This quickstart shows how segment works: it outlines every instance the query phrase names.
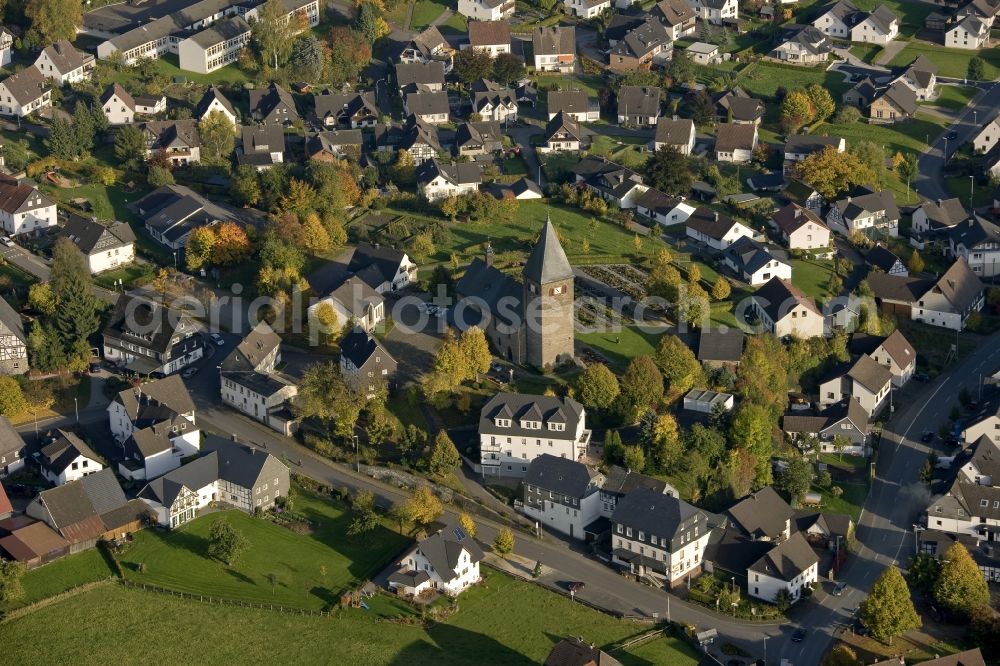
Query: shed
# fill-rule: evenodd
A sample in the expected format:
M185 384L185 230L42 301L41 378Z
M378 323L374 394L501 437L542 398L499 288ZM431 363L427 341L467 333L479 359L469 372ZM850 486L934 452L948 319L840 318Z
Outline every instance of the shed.
M683 398L683 408L686 410L710 414L720 405L726 411L733 409L734 399L734 395L727 393L717 392L705 389L693 389Z

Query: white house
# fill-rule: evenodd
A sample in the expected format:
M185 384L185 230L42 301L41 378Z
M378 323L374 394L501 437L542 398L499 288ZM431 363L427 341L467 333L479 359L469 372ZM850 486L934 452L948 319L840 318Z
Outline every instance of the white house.
M348 273L358 277L380 294L404 289L416 283L417 279L417 266L405 252L388 247L361 243L355 250L348 267Z
M250 513L271 508L279 497L287 497L290 491L289 468L270 453L210 434L204 440L200 457L151 481L139 491L137 497L147 504L161 526L174 528L196 518L201 510L216 502Z
M405 596L418 596L430 589L454 597L481 579L479 565L484 555L477 543L459 527L448 528L422 540L400 558L397 571L389 576L388 585L390 590Z
M173 422L165 420L136 430L126 439L120 443L123 450L123 458L118 464L118 472L124 479L139 480L152 480L180 467L183 459L198 454L200 450L201 434L199 430L183 421Z
M417 181L418 189L430 203L454 196L458 196L478 191L479 186L482 182L482 170L479 164L473 163L444 164L435 159L422 163L417 169Z
M829 229L816 213L795 203L789 203L774 214L771 221L772 225L777 228L786 246L790 249L815 250L828 250L830 246L831 235Z
M62 485L102 470L104 466L102 459L74 433L66 430L58 429L50 442L41 448L38 460L42 476L55 485Z
M886 406L892 386L892 375L889 369L880 364L866 354L862 354L854 364L845 371L835 372L834 376L819 385L819 406L823 408L854 397L869 416L873 416Z
M297 393L297 387L278 375L275 368L281 361L280 338L265 321L260 321L254 328L234 349L220 366L221 394L223 403L287 436L293 424L287 404Z
M541 525L573 538L583 540L585 536L585 527L601 516L602 510L600 489L605 477L581 462L544 453L531 461L524 479L523 512Z
M696 136L694 122L689 119L665 118L656 118L656 128L653 141L653 150L655 151L667 146L674 148L684 155L690 155L694 149Z
M392 356L370 333L358 325L341 339L340 346L341 353L340 362L341 377L357 391L365 393L369 399L375 396L381 387L388 388L398 366L397 362Z
M696 14L698 18L713 24L721 24L726 20L736 20L738 16L738 0L687 0L687 4Z
M985 22L973 15L968 15L961 20L946 27L944 34L944 45L948 48L975 50L982 48L988 42L990 34L990 28Z
M530 462L543 453L576 461L586 453L590 440L591 431L585 428L585 411L582 405L573 399L524 394L500 393L489 400L481 410L479 428L482 474L494 476L522 476L527 473Z
M563 4L569 14L585 19L592 19L598 16L605 10L610 10L612 5L611 0L563 0Z
M851 29L856 23L861 12L850 0L839 0L827 10L821 14L814 20L812 25L829 37L845 40L850 39Z
M869 233L881 233L893 237L898 236L899 211L892 191L884 190L880 192L867 191L859 196L848 196L835 202L828 212L826 220L831 229L848 236L856 232Z
M0 81L0 115L24 117L41 109L51 106L51 92L46 84L46 80L36 66L32 65Z
M600 119L600 107L597 100L589 98L585 91L572 90L570 91L552 91L548 93L548 119L552 120L560 112L579 122L593 122Z
M737 277L752 286L760 286L775 277L785 280L790 280L792 276L792 266L786 261L777 257L771 249L747 236L742 236L726 248L723 257L726 266L737 275Z
M924 235L928 232L945 230L958 224L968 219L968 213L960 199L956 198L924 202L911 213L911 233Z
M779 337L792 335L803 338L824 336L824 317L812 298L808 297L789 281L775 277L758 289L751 297L751 312L757 315L763 328Z
M204 120L213 112L217 112L221 113L235 126L238 120L238 114L231 102L226 98L217 86L213 85L204 93L195 110L194 116L200 120Z
M169 423L173 429L180 431L197 430L194 404L179 374L152 381L141 383L134 387L119 392L107 407L110 430L114 439L120 443L132 436L136 431L148 426L161 423Z
M774 603L781 591L787 592L792 603L800 600L804 589L818 582L818 557L800 532L795 532L787 539L770 550L747 569L748 591L750 596Z
M511 35L509 21L470 21L468 25L469 47L475 50L484 51L494 58L498 55L511 53Z
M963 330L969 315L982 309L984 302L984 286L978 276L973 272L964 258L958 258L930 289L925 292L911 308L911 319L918 321L955 330Z
M103 354L105 359L137 373L146 374L157 372L167 375L178 371L202 358L204 354L204 344L193 321L188 315L169 310L166 306L123 293L119 298L103 333Z
M967 481L963 477L956 480L947 492L928 507L926 515L927 527L934 530L956 534L972 536L979 540L985 540L988 534L995 534L1000 528L1000 486L987 485Z
M70 239L85 256L91 273L96 274L134 262L136 236L128 223L116 222L106 226L94 220L70 214L58 235Z
M635 200L637 213L655 221L662 225L667 226L684 223L697 209L681 198L671 197L653 188L649 188Z
M720 123L717 127L715 149L716 159L721 162L731 162L742 163L749 162L753 157L753 153L758 141L758 126L754 124L728 123Z
M960 472L965 479L972 483L988 486L1000 485L1000 447L995 440L987 436L981 436L975 440L971 458L961 467Z
M202 74L206 74L236 62L240 52L248 46L251 36L251 27L242 16L236 15L221 20L179 42L177 49L180 69Z
M873 43L883 45L887 44L898 36L899 30L899 18L884 5L880 5L872 12L867 14L851 27L850 41L855 42Z
M513 15L515 8L515 0L459 0L457 7L458 13L472 20L487 21L499 21L508 19Z
M535 29L532 35L534 66L538 72L550 71L564 73L573 73L576 63L576 35L574 27L560 26L540 27Z
M58 223L56 204L32 185L20 181L4 174L0 174L0 225L7 234L14 235L29 233L38 233Z
M745 237L753 239L755 233L751 228L723 213L706 208L700 206L685 221L687 237L718 251L723 251L739 239Z
M14 35L7 28L0 26L0 67L5 67L11 63L12 48L14 41Z
M22 438L5 416L0 415L0 478L3 478L23 468L25 464L23 455L25 444Z
M906 384L915 372L916 364L916 350L898 329L882 341L869 355L872 359L889 370L893 386L900 387Z
M706 515L700 510L672 495L660 493L647 488L640 488L625 495L617 504L612 517L612 563L634 574L662 581L671 587L680 585L701 573L703 561L711 532Z
M135 115L135 99L117 83L113 83L105 90L100 99L103 112L110 126L119 126L133 123Z
M63 85L88 79L94 66L95 56L77 50L68 40L59 40L41 51L34 64L44 77Z
M942 232L946 240L945 253L948 257L965 259L974 273L983 278L991 278L1000 273L1000 227L984 217L973 215L963 222L953 226Z
M356 325L368 332L372 332L385 320L385 310L384 299L380 293L357 276L350 276L327 295L309 307L308 312L309 321L321 325L318 320L320 308L330 307L334 316L333 328L340 331L349 321L354 320Z

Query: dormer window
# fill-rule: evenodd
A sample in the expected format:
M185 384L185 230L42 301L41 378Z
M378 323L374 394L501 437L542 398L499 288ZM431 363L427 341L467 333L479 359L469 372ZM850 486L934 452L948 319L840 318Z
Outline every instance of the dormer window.
M499 427L510 427L511 423L511 419L505 419L500 418L496 419L496 425Z

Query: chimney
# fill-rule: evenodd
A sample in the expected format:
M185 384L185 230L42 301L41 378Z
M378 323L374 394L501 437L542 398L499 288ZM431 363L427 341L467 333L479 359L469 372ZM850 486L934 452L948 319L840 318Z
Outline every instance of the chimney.
M971 227L973 226L975 221L974 216L971 216L968 220L967 222L969 227Z
M234 432L231 436L231 441L236 442L238 441L237 435Z
M942 204L942 199L938 198L937 200L936 198L936 203L939 208Z
M716 211L713 213L714 221L716 221L716 223L719 219L719 215L718 211Z
M849 204L852 200L852 198L849 194L846 198L846 200Z

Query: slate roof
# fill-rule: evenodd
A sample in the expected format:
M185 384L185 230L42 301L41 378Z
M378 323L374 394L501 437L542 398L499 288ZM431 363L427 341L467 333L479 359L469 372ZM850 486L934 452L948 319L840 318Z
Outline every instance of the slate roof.
M789 281L774 277L753 293L752 297L774 322L780 321L786 315L792 306L790 302L794 301L795 305L801 305L822 316L813 299L800 290Z
M745 335L743 331L737 328L724 329L714 329L710 327L703 327L700 333L697 357L700 362L710 361L734 363L738 363L742 357Z
M341 116L352 117L363 111L368 115L376 116L379 114L374 94L362 92L360 93L330 94L328 93L314 96L314 111L317 117L322 119L328 116L341 117Z
M971 269L965 259L960 257L952 265L936 282L933 289L939 291L957 311L964 312L981 294L984 288L980 279Z
M366 269L373 268L377 276L381 278L381 282L374 284L366 279L367 283L374 288L378 287L382 282L391 282L405 257L405 253L390 247L382 246L377 247L367 243L360 243L355 250L348 265L348 271L352 274L357 274Z
M775 538L785 530L787 520L791 519L794 512L785 500L784 501L772 487L768 486L747 496L728 509L729 517L747 534L754 538L765 537Z
M578 141L582 139L582 133L578 122L572 117L568 115L563 111L559 111L546 125L544 136L546 141L551 140L554 135L561 131L568 133L573 138Z
M288 119L291 120L298 116L293 97L282 86L272 82L267 88L249 90L249 102L251 114L262 119L267 118L276 108L283 106L289 110Z
M876 99L884 97L890 101L894 106L902 111L907 115L912 115L917 110L917 104L916 93L911 87L900 81L896 81L876 95Z
M523 285L518 280L494 267L488 265L477 256L466 269L465 273L456 285L456 292L467 298L475 297L483 300L487 305L492 315L505 324L512 325L517 321L523 307ZM507 312L497 307L502 298L515 305L514 312Z
M356 327L342 339L340 344L341 356L350 360L356 368L361 368L377 351L382 355L394 360L392 356L381 345L378 341L362 328Z
M779 41L783 44L793 43L797 44L804 50L814 55L822 55L831 52L830 40L821 31L810 25L796 25L792 24L782 28L779 34Z
M624 37L615 44L611 51L612 55L641 58L652 52L657 48L671 43L670 35L664 25L650 16L647 20L626 33Z
M925 88L930 85L932 77L937 74L937 66L922 54L912 61L908 67L903 72L902 77L907 79L920 88Z
M551 650L542 666L622 666L620 662L603 651L574 637L567 637L558 642Z
M818 558L804 537L800 532L795 532L789 538L776 546L748 568L752 571L783 580L790 581L813 565L818 564Z
M443 46L447 47L448 43L440 32L436 26L431 25L422 32L415 36L411 41L412 45L421 53L426 57L430 56L436 48Z
M214 22L189 38L205 50L245 34L251 30L250 26L242 16L231 16Z
M413 92L406 94L405 99L406 110L410 113L419 116L434 114L448 114L450 110L447 93L443 91L437 92Z
M109 247L121 247L135 243L136 238L134 232L128 224L123 222L116 222L108 227L94 220L70 213L67 217L65 223L59 231L57 236L69 238L85 256L92 254L105 232L116 241ZM101 246L100 250L105 251L108 247Z
M838 19L846 23L852 15L857 14L860 10L853 3L848 0L840 0L823 12L818 16L823 16L828 13L832 13Z
M62 75L66 75L73 71L82 67L86 64L94 59L92 55L77 50L68 40L62 39L44 48L42 52L48 55L49 60L55 67L57 72Z
M548 423L566 423L565 430L558 433L562 437L575 437L578 422L584 417L584 407L572 398L501 392L492 397L483 407L480 414L479 429L480 434L486 433L501 434L508 436L529 437L536 438L550 432L547 428ZM520 419L533 412L537 413L537 420L542 421L542 430L521 428ZM512 424L508 427L497 427L494 422L499 413L508 414Z
M757 127L752 124L721 123L717 126L715 152L732 152L738 149L751 150L755 147L755 139L757 135Z
M5 456L23 450L25 445L23 440L20 435L5 416L0 415L0 456Z
M657 17L667 26L675 26L695 19L696 15L693 9L683 0L660 0L650 12Z
M445 80L444 63L437 61L432 61L427 63L400 63L395 65L395 73L397 84L401 88L414 84L432 85L431 84L443 85Z
M8 334L16 336L22 343L26 343L26 337L23 322L19 313L15 311L5 299L0 298L0 334Z
M694 126L693 121L689 119L658 118L655 131L654 139L654 143L662 143L674 146L687 146Z
M691 228L706 236L716 240L721 240L730 230L738 222L726 214L704 207L699 207L688 217L685 223L687 227Z
M784 152L789 153L795 153L808 155L822 150L828 147L839 149L843 140L841 137L834 137L806 134L796 134L787 137L784 147Z
M960 199L956 198L923 202L919 208L926 214L928 225L931 230L943 227L952 227L967 219L968 214Z
M119 509L129 503L111 468L105 468L100 471L52 489L42 491L33 502L32 506L38 506L47 517L46 522L71 542L84 541L99 536L108 530L100 516Z
M873 393L877 393L890 383L892 376L889 370L875 361L869 355L861 355L850 369L847 374L852 380L859 383Z
M285 137L282 125L275 123L266 124L244 125L240 127L242 153L239 157L242 163L271 163L271 152L285 153ZM264 158L262 160L254 158Z
M161 304L128 294L121 294L103 332L105 340L126 341L165 355L170 352L174 344L173 337L180 332L182 339L192 325L186 316L170 310Z
M884 190L880 192L872 192L858 196L849 196L836 201L834 206L845 220L853 220L868 213L884 211L886 220L899 220L900 216L893 194L890 190Z
M458 577L455 571L459 564L459 559L463 551L468 552L471 563L476 563L482 560L484 554L474 539L468 536L459 539L451 528L439 532L417 543L416 548L428 561L440 578L446 583Z
M912 276L907 277L882 273L870 273L866 278L875 298L903 303L915 303L933 284L933 280L928 280Z
M661 91L660 87L634 86L621 86L618 95L618 114L623 115L636 115L644 117L653 117L660 115L660 103Z
M798 531L804 533L815 524L832 536L840 536L845 539L849 536L853 520L849 515L836 513L825 513L807 509L800 509L795 511L795 520Z
M767 246L743 235L725 249L724 256L732 262L738 272L752 274L759 270L772 261L778 261L787 266L787 262L773 255Z
M590 494L597 492L598 488L595 481L600 475L584 464L576 461L548 454L543 454L531 460L524 482L544 490L577 499L581 499Z
M681 199L667 195L654 188L649 188L644 192L635 200L637 207L645 208L652 211L657 214L667 214L675 208L681 203Z
M17 102L21 105L25 105L39 98L46 90L45 78L36 66L32 65L2 80L3 84Z
M625 496L638 489L647 489L660 494L671 491L677 492L666 481L645 475L639 472L630 470L617 465L612 465L608 470L605 476L605 480L601 488L601 493L613 494L619 497Z
M884 5L879 5L874 11L869 14L869 18L880 28L882 32L888 34L890 31L890 27L893 22L898 22L898 17L889 8Z
M40 200L39 204L29 207L33 209L37 209L42 207L54 205L53 201L44 194L40 193L34 186L0 172L0 210L13 214L22 210L28 200L36 197Z
M201 141L197 121L190 119L179 120L149 121L140 125L146 134L147 147L151 150L165 149L178 144L187 147L200 147Z
M650 535L669 538L671 542L670 550L674 553L679 545L681 533L689 528L699 524L707 531L707 517L704 512L676 497L647 488L639 488L627 494L617 502L611 519L614 524L620 524Z
M517 97L515 91L492 81L481 79L470 86L472 93L473 107L476 112L481 112L488 104L494 108L503 106L516 107L517 103Z
M810 222L822 228L827 228L825 223L812 211L801 206L796 203L789 203L774 214L772 218L780 230L789 236L806 224Z
M973 453L969 462L977 468L979 472L985 475L991 476L994 484L1000 483L1000 446L987 435L983 435L977 441Z
M447 181L456 185L471 184L478 184L482 182L482 167L474 162L461 162L453 164L447 164L432 158L420 164L416 171L416 178L418 183L429 183L439 176L443 177Z
M81 456L97 462L103 463L102 458L95 453L92 449L75 434L69 431L58 429L53 440L41 448L42 464L46 469L56 475L62 474L74 460Z
M196 107L194 115L201 119L208 111L213 101L217 100L232 116L237 117L238 115L231 102L227 99L216 85L212 85L204 94Z
M760 100L752 97L739 86L718 97L716 102L733 121L748 122L753 122L762 118L765 110L765 104Z
M141 427L178 414L187 414L195 411L195 405L181 378L177 373L154 381L142 383L138 387L125 389L116 396L115 401L121 404L136 426Z
M867 413L856 398L851 397L847 400L839 402L829 406L817 415L793 413L784 415L782 419L782 429L786 432L818 434L845 421L849 422L860 432L867 435L869 431L869 419Z
M482 46L511 45L511 33L508 21L470 21L468 24L468 36L471 47Z
M898 329L884 339L880 345L895 362L900 368L907 368L916 358L916 350Z
M562 111L569 113L587 113L591 107L590 101L586 92L579 90L573 90L571 91L553 91L548 93L548 107L550 115Z
M900 258L885 247L877 243L868 253L865 260L871 265L878 268L884 272L889 273L897 262L900 262Z
M266 321L260 320L255 326L232 351L222 363L222 371L247 370L260 370L261 364L265 358L281 345L281 339Z
M101 105L106 104L114 95L129 108L134 111L135 107L135 102L131 94L126 91L119 83L113 83L105 89L100 98Z
M548 218L538 240L532 250L524 267L523 274L526 278L540 285L560 280L572 280L574 275L569 262L556 233L555 227Z
M974 215L962 223L955 225L944 231L954 247L964 246L967 250L971 250L983 244L992 247L1000 243L1000 226L978 215Z
M535 56L542 55L555 55L576 54L576 43L575 28L570 26L553 26L551 27L537 27L532 34L533 53Z

